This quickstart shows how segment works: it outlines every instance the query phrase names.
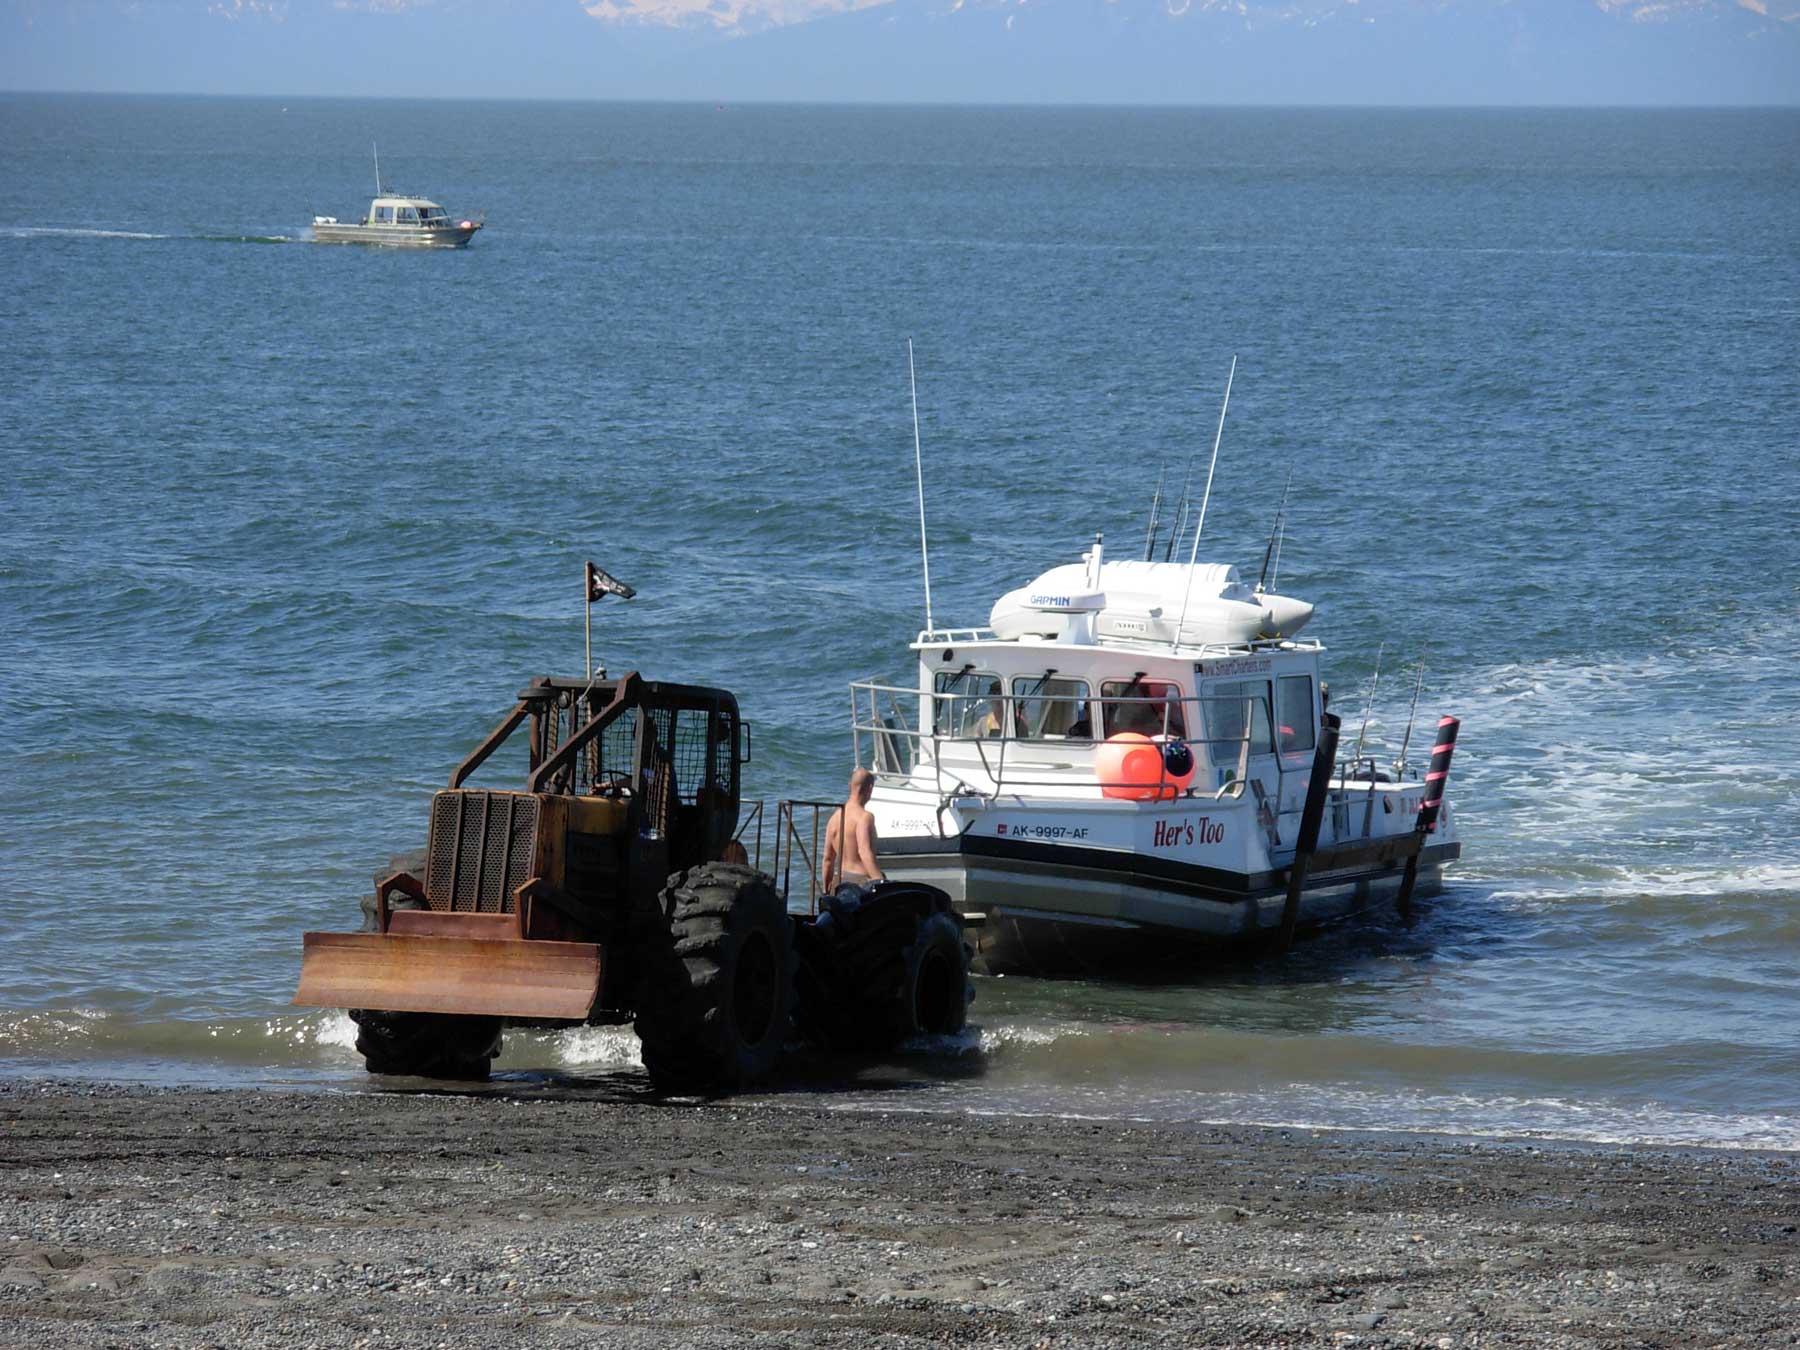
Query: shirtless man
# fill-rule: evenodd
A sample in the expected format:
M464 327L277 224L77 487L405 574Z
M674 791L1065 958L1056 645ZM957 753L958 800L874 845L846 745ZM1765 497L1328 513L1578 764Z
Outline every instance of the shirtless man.
M841 884L861 885L886 879L876 859L877 832L874 820L866 806L874 784L874 776L869 770L858 768L850 775L848 795L843 805L835 810L827 823L821 882L822 893L830 894Z

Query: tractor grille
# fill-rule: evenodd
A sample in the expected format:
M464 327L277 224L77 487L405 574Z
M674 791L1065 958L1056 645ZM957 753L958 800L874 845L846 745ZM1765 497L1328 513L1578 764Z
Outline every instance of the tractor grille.
M540 809L538 799L528 794L466 790L438 792L432 804L425 882L427 902L432 910L472 913L511 913L514 909L513 891L531 877Z

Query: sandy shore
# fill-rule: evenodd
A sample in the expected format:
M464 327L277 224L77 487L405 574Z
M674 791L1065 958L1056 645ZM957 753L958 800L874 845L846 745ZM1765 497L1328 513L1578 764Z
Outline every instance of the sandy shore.
M1800 1345L1800 1156L1472 1143L1429 1137L838 1111L785 1102L661 1103L640 1095L628 1076L618 1083L475 1095L167 1091L65 1083L0 1082L0 1343L37 1346L648 1346L1179 1345Z

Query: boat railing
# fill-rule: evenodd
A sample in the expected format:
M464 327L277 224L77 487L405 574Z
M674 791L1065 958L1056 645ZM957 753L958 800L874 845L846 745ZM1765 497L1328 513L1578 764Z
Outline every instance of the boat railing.
M1262 653L1270 651L1301 651L1324 652L1323 641L1313 638L1259 638L1240 642L1213 642L1182 645L1178 650L1182 653L1206 659Z
M977 642L996 640L996 634L992 628L974 627L959 629L934 629L920 630L915 639L914 646L961 645Z
M1183 643L1171 649L1175 654L1196 659L1217 659L1278 651L1323 652L1324 642L1315 638L1260 638L1245 641L1225 642ZM985 627L919 630L914 641L914 647L956 646L998 640L994 629Z
M807 913L818 913L826 827L838 803L805 799L783 799L774 804L773 819L765 801L755 798L745 803L734 838L743 848L747 862L773 879L785 903L792 911L796 894L802 892Z
M928 770L937 795L991 797L1023 788L1105 788L1153 799L1208 793L1220 799L1242 796L1256 781L1250 771L1252 755L1274 752L1275 725L1266 695L1138 696L932 692L862 680L850 685L854 764L872 771L878 780L920 786L920 770ZM1171 772L1169 753L1156 755L1154 776L1109 777L1103 786L1089 773L1073 777L1071 771L1092 768L1094 751L1122 732L1135 732L1158 744L1183 743L1194 757L1192 773ZM1286 771L1276 755L1276 801ZM1227 770L1225 780L1211 787L1209 771ZM1101 717L1101 737L1092 736L1091 718ZM1070 757L1062 762L1043 758L1060 752ZM1195 787L1194 778L1206 774L1208 785Z

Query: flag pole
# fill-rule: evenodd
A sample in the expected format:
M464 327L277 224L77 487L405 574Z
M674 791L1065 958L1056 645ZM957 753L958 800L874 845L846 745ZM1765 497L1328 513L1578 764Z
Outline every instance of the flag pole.
M591 682L593 669L591 654L591 623L592 589L588 572L588 565L584 563L583 593L584 597L584 680Z

